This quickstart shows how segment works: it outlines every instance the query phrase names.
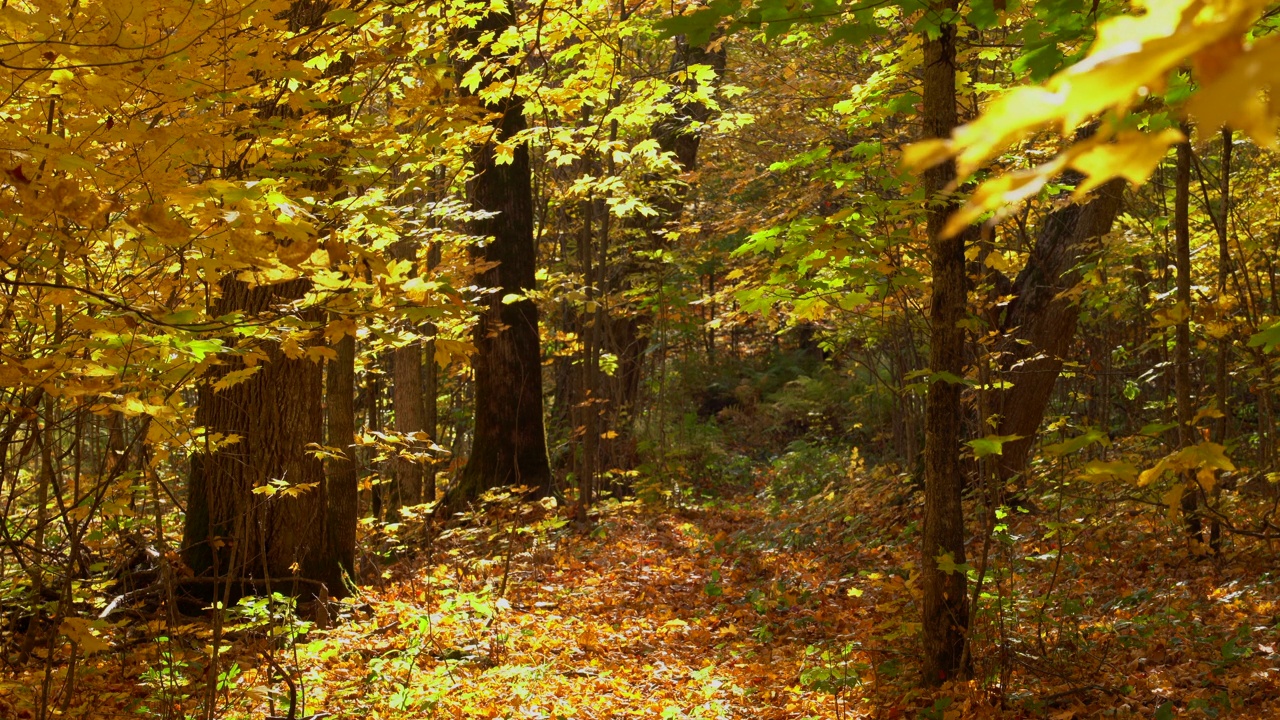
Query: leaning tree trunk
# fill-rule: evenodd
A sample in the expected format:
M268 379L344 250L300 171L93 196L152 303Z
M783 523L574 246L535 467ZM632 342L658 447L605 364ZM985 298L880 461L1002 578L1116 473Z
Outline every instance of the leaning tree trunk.
M539 494L549 493L552 479L547 452L542 403L542 376L538 307L524 295L535 288L536 259L530 158L527 143L516 144L510 161L499 163L495 156L495 143L508 141L526 128L523 99L511 93L501 93L501 97L483 104L498 115L496 137L473 151L474 176L470 183L471 202L485 216L470 222L471 234L489 239L471 249L476 263L488 267L476 277L476 284L488 290L474 335L475 428L470 456L450 494L450 505L478 497L486 489L512 484L532 487ZM471 43L481 41L486 34L498 35L515 21L510 11L491 13L464 34ZM481 47L472 62L491 60L489 47ZM523 299L508 301L512 294Z
M962 496L964 482L960 463L961 385L958 381L964 374L964 330L962 326L966 313L965 243L971 231L944 238L941 232L949 216L958 208L945 191L956 175L952 160L926 170L924 179L932 277L930 371L949 376L933 380L927 391L925 427L925 507L921 566L923 658L922 670L924 683L934 685L969 674L964 649L969 621L965 571L945 564L965 564L965 534ZM943 22L923 43L923 106L924 138L948 138L957 123L956 84L956 26ZM934 5L934 13L954 12L958 0L948 0Z
M1024 268L1014 281L1009 304L1001 320L1002 341L998 347L1002 378L1011 384L993 398L993 405L1000 418L997 434L1019 438L1004 443L996 466L1002 484L1010 482L1023 471L1050 400L1065 357L1075 336L1079 315L1078 303L1068 292L1080 282L1079 264L1098 249L1100 239L1109 232L1121 206L1124 180L1113 180L1103 185L1088 201L1053 210L1041 224L1036 241ZM1063 178L1067 183L1078 183L1082 178L1077 174Z
M262 342L256 347L268 356L250 378L219 390L214 387L221 378L246 367L240 355L225 355L200 385L196 421L210 436L237 437L236 441L193 454L182 558L197 575L241 584L241 588L319 594L318 583L327 586L330 595L342 595L340 554L330 545L327 524L327 494L323 464L306 449L309 444L323 442L322 366L308 357L288 357L277 342ZM302 298L311 286L305 279L254 287L229 277L221 281L221 295L213 310L214 317L237 311L258 318L280 305ZM317 310L301 312L300 320L319 323L324 316ZM270 493L254 492L275 482L290 489ZM301 587L280 587L296 578L310 582Z

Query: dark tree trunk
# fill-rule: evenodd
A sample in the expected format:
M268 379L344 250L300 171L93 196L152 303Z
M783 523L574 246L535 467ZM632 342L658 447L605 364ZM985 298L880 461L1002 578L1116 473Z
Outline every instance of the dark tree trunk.
M307 451L307 444L323 442L322 365L305 357L289 358L274 341L257 346L269 356L251 378L218 391L212 386L229 373L246 367L241 357L229 355L205 377L200 387L196 421L211 434L240 437L238 441L215 450L193 454L183 545L183 559L197 575L251 581L262 591L273 581L296 577L324 584L332 595L342 595L340 552L331 546L327 523L327 490L322 462ZM311 285L303 278L275 285L251 287L239 280L225 278L212 314L216 316L238 311L257 318L280 305L302 298ZM253 491L279 479L295 490L267 495ZM309 584L296 588L272 586L272 590L317 593L317 586ZM324 318L318 311L303 311L300 320L319 323Z
M964 647L969 621L965 571L940 567L940 561L947 556L956 566L965 563L965 533L962 494L964 483L960 462L961 385L957 380L964 375L964 330L961 324L966 314L966 279L964 250L969 231L946 239L941 232L949 216L957 209L954 199L944 194L955 173L954 162L947 161L924 172L932 278L930 364L932 373L949 373L951 380L937 379L928 386L925 425L925 509L921 566L924 683L932 685L967 676ZM926 36L923 47L923 117L925 138L947 138L957 123L955 72L955 26L943 23L934 37ZM956 0L933 5L935 12L955 10Z
M662 151L673 153L680 167L686 172L695 169L702 135L694 130L694 125L707 122L712 116L712 108L701 102L690 100L679 105L674 113L655 124L652 133ZM692 66L703 65L712 68L718 78L723 76L727 60L724 41L716 35L705 45L690 45L683 35L674 39L675 49L670 66L670 74L685 71ZM678 197L678 205L662 208L670 214L679 214L684 197ZM718 47L714 50L708 49L712 42Z
M476 263L492 265L477 276L476 284L489 290L475 333L476 352L472 360L475 382L475 431L469 459L451 493L451 503L474 499L487 488L516 484L534 488L539 493L549 493L551 486L542 408L542 376L538 308L531 299L503 302L506 295L523 295L535 287L536 258L529 150L526 143L518 143L509 162L496 162L494 142L509 140L526 127L523 98L509 94L485 106L499 115L495 140L475 149L473 156L475 175L469 186L474 207L491 215L471 222L471 234L489 239L471 250ZM486 33L500 33L515 21L509 12L492 12L465 34L472 42ZM475 56L478 62L489 58L487 47Z
M1175 296L1180 320L1175 324L1175 358L1174 363L1176 412L1180 447L1188 447L1194 443L1190 348L1191 282L1189 210L1191 167L1191 146L1189 141L1177 145L1175 184L1174 219L1176 282ZM1187 535L1194 541L1200 541L1202 528L1198 510L1198 494L1195 490L1196 481L1193 473L1185 473L1186 484L1182 498L1182 507ZM1184 125L1184 131L1189 137L1191 129Z
M1219 308L1225 307L1231 266L1229 239L1231 196L1230 174L1233 145L1233 130L1224 127L1221 131L1222 146L1220 167L1219 206L1215 219L1215 228L1218 239L1218 269L1217 304ZM1221 414L1214 426L1214 441L1225 446L1229 439L1231 416L1229 364L1232 344L1230 334L1224 333L1219 340L1215 384L1216 407ZM1210 546L1216 552L1221 550L1221 520L1214 511L1210 527ZM1215 486L1213 490L1213 510L1217 510L1220 488ZM1226 322L1226 317L1220 317L1220 322Z
M1099 240L1109 232L1122 203L1123 179L1104 183L1088 201L1053 210L1043 222L1025 267L1013 283L1012 296L999 327L1005 339L998 346L1002 376L1011 386L995 394L994 408L1000 418L997 434L1021 438L1004 443L997 465L1000 481L1007 483L1023 471L1061 371L1064 358L1075 338L1080 308L1069 292L1080 281L1079 264L1098 249ZM1080 182L1079 175L1066 178L1067 182Z
M439 444L439 366L435 358L436 347L435 340L437 328L434 324L428 324L424 329L425 340L422 352L424 356L421 376L422 394L422 427L433 443ZM425 464L422 492L424 502L434 502L436 498L436 463L432 461ZM433 243L429 246L427 264L428 272L435 270L439 265L441 258L441 249L439 243Z
M355 337L345 334L335 345L337 356L326 365L326 413L328 423L326 445L341 450L343 457L329 459L327 466L328 522L332 548L343 571L353 578L357 523L359 516L359 471L353 448L355 436Z

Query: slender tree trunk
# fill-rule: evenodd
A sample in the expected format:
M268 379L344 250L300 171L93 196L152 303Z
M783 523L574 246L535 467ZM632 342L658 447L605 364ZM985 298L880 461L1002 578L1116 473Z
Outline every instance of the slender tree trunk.
M439 365L435 360L436 348L435 336L438 330L435 324L427 324L424 329L425 340L422 351L424 357L422 365L422 426L432 442L439 444ZM436 482L436 464L434 460L424 466L424 474L422 492L424 502L435 502L437 493ZM441 259L441 249L439 243L432 243L428 249L427 268L429 273L439 266Z
M385 356L377 355L373 359L373 371L366 374L366 394L367 408L366 423L370 431L379 432L383 430L383 406L382 402L383 386L381 369L385 366ZM377 520L385 519L384 508L386 504L387 491L385 465L373 462L377 453L371 448L367 448L366 466L374 470L377 481L370 489L370 512L372 517Z
M469 186L474 207L488 215L471 222L471 234L489 239L471 250L477 263L492 264L475 278L478 286L489 289L475 333L476 352L472 359L475 381L475 431L470 456L451 493L451 504L476 498L486 489L511 484L533 487L538 494L550 493L552 479L547 453L542 404L542 376L538 307L528 298L508 302L508 295L522 296L535 288L536 258L530 157L527 143L516 144L510 161L498 163L494 143L510 140L526 128L523 99L509 92L485 104L487 109L498 114L496 137L473 152L475 175ZM473 44L488 34L499 35L515 21L510 11L493 11L464 34ZM490 48L482 46L472 62L491 60Z
M930 366L932 373L948 373L952 379L937 379L928 387L925 424L925 507L921 567L921 585L923 596L923 682L933 685L970 674L964 663L964 649L969 620L965 571L939 567L946 556L957 566L965 563L965 527L962 503L963 480L960 463L961 385L957 380L964 375L964 330L961 325L966 313L965 242L969 232L945 239L940 232L957 204L943 193L955 174L954 163L948 162L925 171L924 178L932 276ZM956 53L956 26L943 22L934 36L926 35L923 47L923 117L925 138L947 138L957 123L955 71ZM933 6L935 13L953 12L958 0L946 0Z
M416 457L421 455L422 443L413 435L423 432L423 394L421 381L422 347L417 340L394 351L392 359L393 373L392 401L395 432L406 438L406 445L394 461L396 507L420 504L422 496L422 465Z
M1190 346L1191 284L1189 208L1192 150L1189 141L1177 145L1175 182L1174 217L1176 284L1175 294L1179 317L1175 327L1175 396L1179 443L1181 447L1188 447L1194 443ZM1194 474L1188 473L1186 479L1187 485L1182 496L1182 507L1186 530L1191 540L1200 541L1202 528L1198 510L1198 496ZM1184 131L1190 136L1190 129L1184 125Z
M1229 231L1231 200L1230 176L1233 145L1233 130L1224 127L1221 132L1222 149L1221 153L1219 199L1220 203L1215 225L1218 238L1218 275L1217 300L1219 307L1225 307L1230 276L1230 264ZM1218 352L1216 374L1216 408L1222 414L1215 424L1215 441L1225 446L1228 439L1231 418L1229 366L1232 343L1230 333L1224 333L1218 342ZM1221 548L1221 522L1215 513L1210 526L1210 546L1216 553ZM1216 485L1213 491L1215 511L1220 490ZM1226 322L1225 312L1219 318L1220 322Z
M325 584L334 596L342 594L340 554L331 546L327 523L327 494L323 464L306 449L309 444L323 442L322 365L308 358L286 356L278 343L264 342L257 347L268 355L254 375L232 386L215 391L214 384L229 373L246 368L242 356L228 355L206 376L200 387L196 420L211 436L238 437L238 441L193 454L183 545L183 559L198 576L213 573L228 579L269 581L297 577ZM221 281L221 295L212 311L215 317L237 311L256 318L283 304L302 298L311 286L305 279L254 287L229 277ZM254 491L275 481L288 485L291 491L261 494ZM300 320L318 323L323 317L316 310L303 311ZM314 593L317 588L308 585L297 589ZM293 591L276 585L271 590ZM228 558L240 558L233 567Z
M336 344L337 357L326 365L326 412L328 423L326 445L342 451L342 457L329 459L327 466L328 520L331 546L343 571L353 578L356 536L359 514L359 471L353 447L355 436L355 337L345 334Z
M396 434L406 437L406 445L392 462L395 481L392 509L422 503L423 466L419 459L424 456L424 443L413 436L424 431L424 404L422 381L422 368L423 350L419 339L415 337L413 341L394 350L391 355L392 375L392 410ZM403 239L393 247L392 255L398 260L417 263L417 246ZM417 276L416 269L410 271L410 277ZM418 328L413 326L412 331L416 335Z

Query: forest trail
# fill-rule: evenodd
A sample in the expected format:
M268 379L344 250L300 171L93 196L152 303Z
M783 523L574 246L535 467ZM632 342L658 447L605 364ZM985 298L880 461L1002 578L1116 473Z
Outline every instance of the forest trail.
M486 551L471 541L441 541L445 553L473 554L471 566L481 570L443 593L429 591L430 579L458 581L454 571L422 563L406 573L386 596L373 625L410 624L415 614L439 612L427 599L506 583L505 601L493 604L492 621L441 623L430 641L437 657L454 657L451 680L460 687L441 696L438 711L442 717L719 718L841 717L849 703L861 704L868 670L862 640L873 636L877 624L889 620L898 602L873 610L875 592L863 592L853 549L837 553L819 537L841 533L824 518L806 520L763 512L759 503L719 502L707 507L662 514L632 502L604 512L592 531L572 530L547 546L497 528ZM356 686L336 687L328 680L328 699L314 707L346 707L364 693ZM336 631L356 644L368 630L362 626ZM518 549L509 568L505 563L503 544L514 538ZM904 637L901 647L881 647L880 653L909 653L913 641ZM408 639L402 636L377 651L384 655ZM896 565L896 559L882 557L881 564Z

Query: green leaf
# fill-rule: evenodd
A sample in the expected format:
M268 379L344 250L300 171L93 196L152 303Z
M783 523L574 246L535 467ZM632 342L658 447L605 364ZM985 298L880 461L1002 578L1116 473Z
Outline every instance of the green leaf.
M1248 343L1249 347L1263 347L1264 352L1273 352L1280 343L1280 321L1279 321L1251 336Z
M1062 442L1045 446L1044 451L1048 456L1059 457L1077 452L1082 449L1096 443L1108 444L1109 440L1105 433L1093 428L1088 428L1084 434Z
M702 46L706 44L722 19L732 16L740 7L740 0L713 0L706 7L695 12L658 21L655 26L664 37L673 37L679 35L684 35L688 43L695 46Z
M946 552L939 555L934 559L937 561L939 571L947 575L957 572L968 573L971 567L968 563L957 564L954 560L954 555L950 552Z
M1177 427L1177 423L1151 423L1144 426L1138 431L1138 435L1153 437L1157 436L1169 430Z
M973 0L970 4L970 10L967 16L969 23L979 30L985 30L990 29L996 26L999 20L998 14L995 8L994 0Z
M992 455L1001 455L1003 444L1021 439L1024 436L1016 435L1008 435L1004 436L990 435L983 438L967 441L966 443L973 451L975 458L980 458Z

